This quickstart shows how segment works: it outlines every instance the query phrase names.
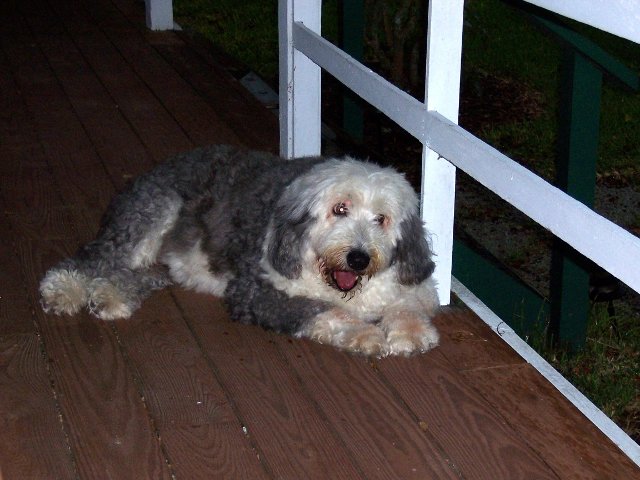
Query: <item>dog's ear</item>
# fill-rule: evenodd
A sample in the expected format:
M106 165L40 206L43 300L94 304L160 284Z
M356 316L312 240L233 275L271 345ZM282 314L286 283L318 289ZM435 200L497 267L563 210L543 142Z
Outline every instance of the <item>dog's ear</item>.
M400 235L395 254L395 261L397 265L398 279L399 283L406 285L417 285L429 277L434 271L435 265L431 258L431 252L426 237L426 232L420 218L416 215L412 215L400 223Z
M268 258L270 263L276 271L290 279L299 278L302 269L301 256L301 247L311 223L311 219L310 215L306 213L299 217L292 217L289 212L282 210L278 210L273 216L271 237L267 249Z

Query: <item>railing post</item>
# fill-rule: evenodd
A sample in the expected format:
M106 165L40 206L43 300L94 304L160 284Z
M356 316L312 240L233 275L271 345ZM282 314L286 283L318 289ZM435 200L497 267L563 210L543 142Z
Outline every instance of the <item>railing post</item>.
M173 13L172 0L145 0L146 22L147 27L152 30L173 30L174 28Z
M278 24L279 28L279 76L280 154L286 158L319 155L321 150L320 67L294 48L292 34L292 22L301 22L312 31L320 34L321 0L279 0Z
M448 119L457 123L458 115L464 0L430 0L429 4L425 90L425 102L428 110L435 110ZM455 167L425 145L423 149L422 194L421 205L422 217L431 235L431 244L435 257L436 267L434 277L438 285L438 293L441 304L449 304L450 298L453 240L453 229L455 190Z
M557 184L562 190L591 208L594 201L598 150L600 107L603 74L600 69L581 54L571 49L565 49L563 58L558 152ZM589 309L589 262L565 243L556 238L552 259L551 282L551 333L560 344L568 344L574 350L582 348L585 342Z

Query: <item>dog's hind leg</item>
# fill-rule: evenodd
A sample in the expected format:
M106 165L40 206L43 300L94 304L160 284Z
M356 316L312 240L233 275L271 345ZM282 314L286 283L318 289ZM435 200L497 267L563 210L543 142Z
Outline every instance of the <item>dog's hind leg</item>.
M168 286L171 282L165 270L158 267L136 270L122 269L112 274L108 277L100 277L92 279L89 284L88 308L92 314L104 320L111 320L121 318L129 318L132 314L151 293L151 292Z
M171 282L166 270L159 266L138 269L120 268L116 269L108 268L98 269L73 257L62 262L48 271L40 284L41 304L44 312L59 315L72 315L87 307L92 314L102 319L109 320L120 318L128 318L153 291L168 286Z

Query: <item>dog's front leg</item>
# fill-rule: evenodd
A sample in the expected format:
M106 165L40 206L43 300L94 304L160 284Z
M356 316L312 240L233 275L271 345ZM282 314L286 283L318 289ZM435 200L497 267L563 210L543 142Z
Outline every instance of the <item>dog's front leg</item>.
M384 356L388 354L388 347L384 332L378 325L367 323L343 310L338 308L332 308L311 318L297 336L306 337L323 344L328 344L350 352L371 356Z
M430 316L426 311L406 306L389 307L386 311L383 318L380 323L380 327L386 332L386 338L390 355L403 355L407 356L419 352L425 352L438 345L439 335L435 327L430 323Z

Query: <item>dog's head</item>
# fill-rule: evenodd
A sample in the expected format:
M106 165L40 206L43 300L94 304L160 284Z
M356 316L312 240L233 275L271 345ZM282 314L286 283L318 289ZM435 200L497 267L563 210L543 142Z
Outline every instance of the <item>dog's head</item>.
M364 277L371 277L386 269L395 268L398 282L405 285L418 284L430 276L434 267L422 222L419 217L417 196L405 178L395 170L347 158L343 160L332 159L317 165L289 185L280 198L272 218L266 249L267 258L274 269L289 279L299 278L304 268L321 276L326 284L345 295L355 295Z

